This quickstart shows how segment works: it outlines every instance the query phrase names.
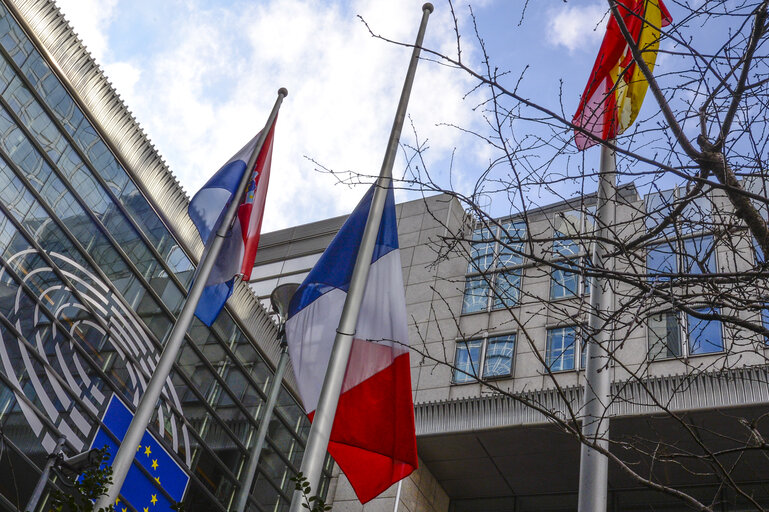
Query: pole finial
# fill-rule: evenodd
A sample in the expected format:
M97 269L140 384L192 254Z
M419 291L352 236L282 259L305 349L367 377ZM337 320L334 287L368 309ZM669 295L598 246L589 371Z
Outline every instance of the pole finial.
M434 11L434 7L432 3L428 2L426 2L422 7L423 11L427 11L430 13L432 13Z
M278 91L278 94L284 97L287 97L288 93L287 89L285 87L281 87Z

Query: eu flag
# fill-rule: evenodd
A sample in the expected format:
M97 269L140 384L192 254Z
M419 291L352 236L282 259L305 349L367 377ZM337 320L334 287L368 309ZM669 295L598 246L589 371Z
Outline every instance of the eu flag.
M172 503L181 501L190 478L182 467L162 447L152 434L146 431L137 449L136 456L123 485L115 508L116 512L129 512L130 508L123 501L127 501L133 509L139 512L172 512ZM102 421L115 438L122 440L133 417L131 412L116 395L112 395ZM99 449L106 446L111 460L117 452L118 445L107 433L104 428L100 426L90 446Z

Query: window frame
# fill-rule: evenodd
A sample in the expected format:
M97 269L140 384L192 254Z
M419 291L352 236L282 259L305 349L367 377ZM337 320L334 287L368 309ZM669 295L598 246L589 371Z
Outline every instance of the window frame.
M707 249L710 253L707 262L713 273L718 272L719 268L717 242L712 230L706 227L711 219L714 206L708 193L694 198L684 209L682 215L663 230L658 237L645 246L644 264L648 281L670 281L670 277L659 275L668 271L652 270L648 256L659 247L666 247L667 259L675 266L670 274L684 273L693 275L702 274L701 270L695 263L695 257L702 256L695 251L692 255L686 250L691 246ZM647 194L644 200L644 209L646 213L645 230L650 230L675 207L677 201L681 199L683 189L677 186L671 189L661 190ZM703 243L707 239L711 239L709 244Z
M519 306L526 262L525 256L509 250L503 245L518 246L521 253L526 242L527 226L523 220L507 220L491 225L478 225L473 231L468 263L465 276L461 314L465 315L491 312ZM514 276L505 280L509 286L504 288L505 298L498 293L498 280L506 275ZM482 289L483 293L470 295L474 303L486 303L483 307L468 306L468 292ZM484 246L484 250L476 252L476 248ZM475 261L483 261L483 265L475 265ZM511 290L515 290L515 294L506 294ZM491 252L487 250L491 245Z
M590 295L590 278L585 274L584 269L590 266L593 241L586 244L579 238L591 234L595 229L596 204L588 205L583 204L578 208L554 212L552 222L553 238L551 249L551 258L549 294L549 300L554 301L584 297ZM566 222L566 214L579 213L579 225L576 229L576 238L567 238L570 234L559 230L560 224ZM572 276L576 277L576 291L572 293L568 287L560 285ZM562 268L557 268L556 265L562 267L571 267L576 270L572 273ZM566 241L570 241L568 245L576 247L576 252L570 249L566 250ZM560 287L564 293L557 295L553 292ZM589 227L589 220L593 218L593 227ZM556 275L561 275L561 282L556 280Z
M482 380L493 380L510 379L514 377L517 342L517 332L502 333L486 334L479 338L463 339L457 339L455 343L455 356L452 370L451 385L460 385L477 383ZM490 345L497 343L512 343L512 350L509 357L509 373L501 374L487 375L487 365ZM461 350L469 352L468 346L475 343L479 349L478 356L477 375L473 376L469 375L463 371L458 371L457 361L457 357Z
M724 334L724 323L720 320L705 320L697 319L687 312L677 311L658 311L647 316L645 322L646 328L647 354L646 358L648 362L653 362L677 360L687 360L692 357L706 356L716 354L723 354L726 350L725 341L727 338ZM652 347L651 342L652 330L649 324L651 317L661 315L673 315L676 320L676 331L678 335L678 348L680 355L652 357ZM693 349L692 343L693 323L692 318L695 318L698 322L717 323L720 336L720 350L716 350L705 352L698 352ZM701 312L706 312L710 311L718 314L719 308L712 306L693 308L694 311ZM667 347L667 336L665 340L659 339L659 343L664 343Z
M586 364L586 347L584 331L585 325L578 323L579 324L552 325L546 327L545 350L545 355L544 360L547 371L554 374L575 371L584 371ZM554 368L552 363L556 360L551 361L551 333L560 330L565 330L568 329L573 329L574 342L572 344L573 348L572 352L573 367L569 368ZM558 357L559 360L562 357L564 350Z

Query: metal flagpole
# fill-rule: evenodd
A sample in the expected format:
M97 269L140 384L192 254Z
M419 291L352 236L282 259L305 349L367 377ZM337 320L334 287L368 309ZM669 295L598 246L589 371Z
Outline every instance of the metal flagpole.
M285 323L291 298L300 285L295 283L287 283L277 287L272 293L270 297L273 309L278 313L280 326L279 331L279 337L281 341L281 355L274 376L268 401L261 416L256 440L250 454L248 462L244 472L245 477L238 492L236 504L234 508L235 512L245 512L247 505L248 497L252 486L261 452L263 448L272 414L280 392L283 378L289 359L285 334Z
M198 271L183 307L171 332L151 378L139 403L135 414L112 463L113 479L105 494L97 502L96 509L105 508L114 503L117 498L136 453L136 448L140 443L150 421L163 388L178 354L182 342L192 319L204 287L225 239L227 236L246 188L257 159L282 102L287 93L286 88L280 88L273 108L247 164L243 177L212 242L199 265Z
M590 335L586 349L586 362L582 425L582 432L585 438L603 449L609 449L609 424L608 409L611 397L610 392L611 381L609 352L612 338L609 319L613 308L613 292L608 278L604 275L591 277L591 286L589 324ZM616 170L615 151L602 145L596 211L596 239L591 260L593 270L598 272L612 269L612 264L603 241L611 238L610 227L614 225L616 204ZM605 512L607 504L608 470L608 458L591 447L581 443L578 512Z
M343 309L320 396L311 427L300 470L314 492L318 492L318 485L326 454L355 330L384 206L392 176L392 170L406 112L428 19L434 8L432 4L426 3L422 6L423 14L386 150L361 242ZM290 512L302 512L302 491L294 491Z
M246 511L247 501L254 478L261 452L263 448L268 428L272 415L281 387L282 381L287 365L289 358L285 341L285 333L283 333L283 339L281 345L281 353L278 365L274 376L270 395L259 424L257 438L248 460L247 466L244 471L245 478L238 493L236 504L233 510L237 512L242 512Z

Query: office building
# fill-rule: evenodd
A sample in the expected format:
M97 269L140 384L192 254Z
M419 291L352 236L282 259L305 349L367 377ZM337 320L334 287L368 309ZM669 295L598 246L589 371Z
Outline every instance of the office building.
M61 440L65 457L89 449L112 396L135 408L181 305L203 247L186 213L187 198L159 155L54 4L44 0L6 0L0 4L0 510L24 510L42 469ZM150 428L170 458L188 477L183 502L186 510L231 510L239 488L279 353L276 325L245 285L241 284L211 329L194 320ZM273 511L286 509L293 489L291 479L300 464L309 424L293 394L285 387L269 424L268 439L249 498L250 510ZM121 509L142 510L144 503L124 503ZM48 488L65 488L58 476Z
M575 437L564 429L578 420L584 384L584 331L588 323L590 284L588 276L591 235L594 231L595 194L579 196L507 217L478 219L453 197L443 194L396 205L409 326L419 470L362 509L344 475L333 479L328 500L341 510L383 510L443 512L576 510L580 449ZM617 256L613 308L622 312L610 322L614 336L610 370L614 400L610 406L612 449L636 471L721 510L747 510L756 503L769 504L769 468L760 449L743 449L761 442L751 437L767 430L760 419L768 410L769 390L762 325L767 318L760 258L743 226L735 222L724 193L717 190L702 194L671 224L641 245ZM345 220L341 217L264 234L252 278L251 287L263 300L277 283L301 281ZM640 196L633 183L620 188L612 239L624 241L652 231L687 191L676 188ZM686 502L648 487L610 461L608 510L688 510ZM708 273L721 273L722 278L702 279ZM478 384L478 376L493 387Z

